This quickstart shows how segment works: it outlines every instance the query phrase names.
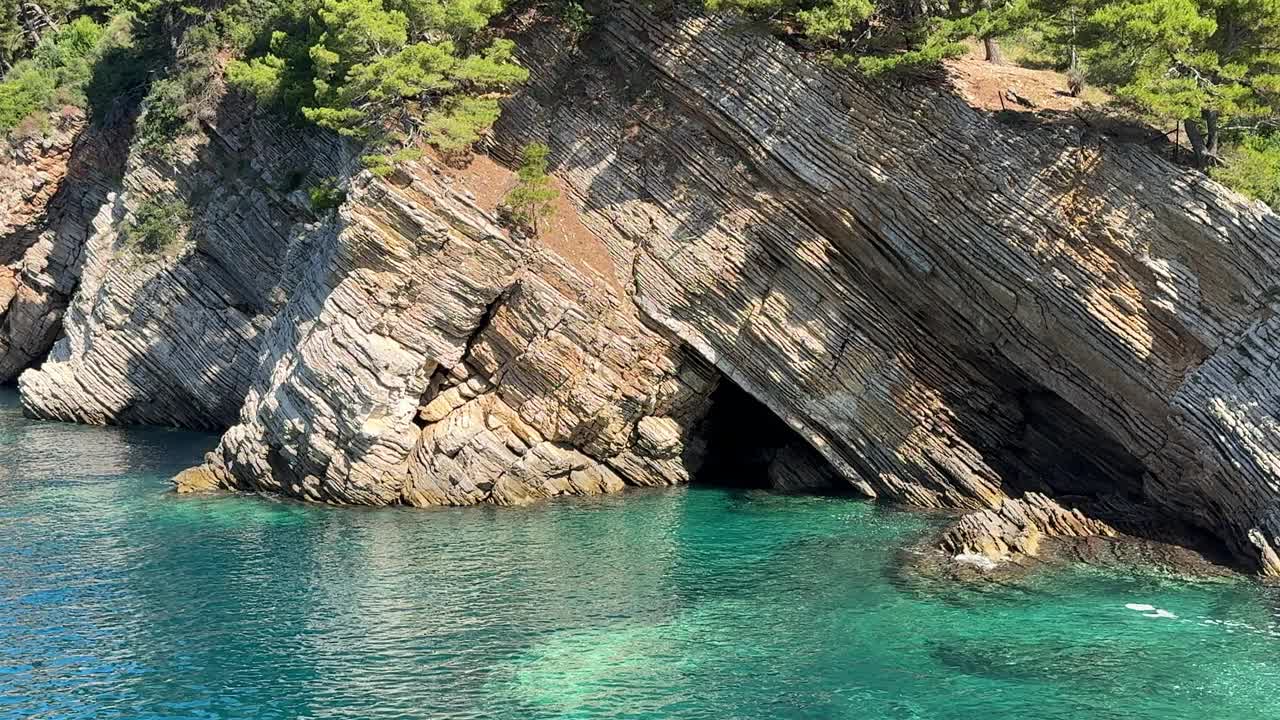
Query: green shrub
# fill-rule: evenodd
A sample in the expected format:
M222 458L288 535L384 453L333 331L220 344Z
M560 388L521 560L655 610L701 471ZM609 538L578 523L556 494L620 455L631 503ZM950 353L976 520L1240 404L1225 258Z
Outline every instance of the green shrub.
M192 128L192 118L186 106L187 100L187 89L181 78L165 78L153 82L143 104L144 112L138 122L135 141L144 148L163 151L172 147L172 142Z
M1215 179L1236 190L1265 202L1274 207L1280 207L1280 136L1262 136L1252 135L1245 137L1241 143L1227 150L1221 165L1212 169L1211 174Z
M191 221L190 211L185 204L177 200L164 200L152 197L147 199L135 212L132 219L123 230L124 246L143 256L150 257L172 257L177 255L181 248L182 240Z
M406 148L387 154L366 154L361 159L363 164L375 175L381 177L388 175L393 172L396 166L404 162L416 160L422 157L423 153L415 148Z
M338 186L335 178L330 177L324 179L318 184L308 189L308 193L311 209L316 215L323 215L337 209L346 200L346 192Z
M19 65L9 72L0 84L0 130L7 132L15 128L27 117L44 108L56 89L55 79L48 73L28 62Z
M560 12L561 18L566 28L576 35L585 34L590 28L595 19L585 8L582 3L576 0L569 0L561 5Z
M87 17L80 17L46 36L36 48L31 57L16 64L0 82L0 131L7 133L15 129L24 119L38 112L54 110L58 103L85 105L85 88L93 74L95 64L104 50L105 28Z

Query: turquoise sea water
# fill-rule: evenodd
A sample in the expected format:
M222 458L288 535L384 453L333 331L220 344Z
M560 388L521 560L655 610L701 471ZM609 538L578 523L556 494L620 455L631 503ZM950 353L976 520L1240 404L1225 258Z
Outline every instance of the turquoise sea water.
M256 497L181 498L167 493L166 477L197 460L214 438L175 432L86 428L24 421L8 395L0 396L0 718L75 718L149 720L160 718L432 718L670 718L957 719L1020 718L1278 718L1280 710L1280 598L1248 582L1198 585L1072 569L1015 590L927 590L894 579L893 550L922 531L924 518L851 500L694 488L550 503L522 509L375 510L326 508Z

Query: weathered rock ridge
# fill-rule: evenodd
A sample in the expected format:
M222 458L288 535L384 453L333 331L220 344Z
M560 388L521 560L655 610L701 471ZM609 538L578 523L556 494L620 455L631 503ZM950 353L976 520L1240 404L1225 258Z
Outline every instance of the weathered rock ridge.
M389 183L362 176L353 183L349 201L334 224L329 250L315 256L290 300L268 332L266 355L237 424L228 431L203 470L225 487L278 491L315 500L360 504L461 505L485 502L516 504L541 497L604 492L629 484L654 485L685 481L688 432L715 377L709 369L643 328L612 294L583 282L564 262L522 238L508 234L429 166L417 163Z
M423 161L386 180L357 174L336 217L312 219L285 174L352 176L346 150L230 109L173 163L138 157L94 224L62 338L42 368L22 375L23 403L35 415L87 422L140 422L230 428L202 468L183 475L184 486L263 489L326 502L413 505L501 503L685 481L709 453L699 435L718 381L743 387L808 444L781 442L770 475L779 487L823 487L834 478L866 495L921 506L971 509L950 550L1005 555L1041 534L1159 533L1170 527L1197 528L1264 573L1280 575L1280 477L1276 349L1280 218L1186 169L1063 123L1007 127L939 88L868 83L810 62L783 44L717 19L660 19L639 8L616 6L581 43L536 23L518 41L533 80L506 105L491 151L510 160L525 141L549 142L556 174L619 275L603 281L555 254L556 239L512 236L445 173ZM118 235L140 199L159 194L186 197L197 209L189 250L175 259L129 262Z

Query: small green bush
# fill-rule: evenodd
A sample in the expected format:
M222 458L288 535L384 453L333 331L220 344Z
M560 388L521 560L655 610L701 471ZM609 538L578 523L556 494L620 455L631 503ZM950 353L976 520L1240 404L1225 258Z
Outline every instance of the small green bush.
M1274 208L1280 208L1280 135L1265 136L1251 135L1245 137L1242 142L1226 151L1222 164L1212 169L1210 174L1218 181L1240 192L1268 203Z
M569 0L561 5L560 14L566 28L575 35L581 35L589 31L595 18L585 9L582 3L576 0Z
M420 159L423 155L422 151L415 148L406 148L387 154L368 154L361 157L362 164L378 177L384 177L392 173L399 164Z
M85 102L84 91L93 74L95 63L103 51L103 42L106 35L104 27L85 17L80 17L46 36L36 48L31 58L17 63L0 82L0 131L7 133L15 129L27 118L38 112L53 110L58 102L68 102L83 106Z
M554 202L560 194L552 185L550 176L546 172L548 163L547 158L549 151L545 144L533 143L522 148L522 161L518 171L519 182L504 198L505 212L515 225L536 235L539 231L539 219L551 216L554 212Z
M132 220L123 231L125 247L147 257L172 257L178 255L186 229L191 221L190 211L185 204L177 200L164 200L152 197L146 200L135 212Z
M322 215L337 209L346 200L346 191L339 187L335 178L331 177L324 179L318 184L308 189L308 193L311 209L316 215Z
M165 150L172 147L172 142L190 129L192 124L190 115L186 108L187 91L181 79L165 78L153 82L144 102L144 112L137 125L136 141L139 146L154 150Z

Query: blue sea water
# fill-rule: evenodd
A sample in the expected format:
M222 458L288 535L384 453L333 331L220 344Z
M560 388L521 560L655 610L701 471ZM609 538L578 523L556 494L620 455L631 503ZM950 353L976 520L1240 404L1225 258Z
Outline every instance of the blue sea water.
M895 550L925 529L926 518L844 498L795 497L707 488L648 491L509 509L378 510L319 507L261 497L178 497L167 492L167 477L198 460L215 438L173 431L98 429L23 420L11 394L0 396L0 718L160 719L607 718L1018 719L1280 718L1280 596L1250 582L1197 584L1071 568L1024 585L980 591L905 583L895 571Z

